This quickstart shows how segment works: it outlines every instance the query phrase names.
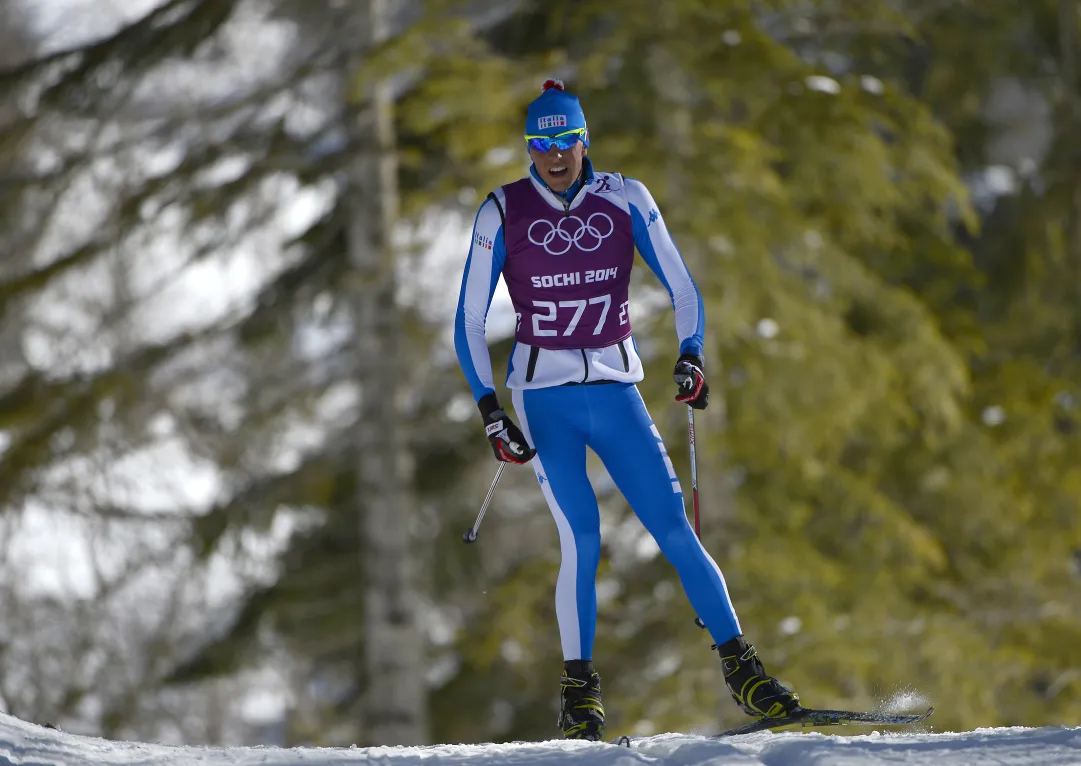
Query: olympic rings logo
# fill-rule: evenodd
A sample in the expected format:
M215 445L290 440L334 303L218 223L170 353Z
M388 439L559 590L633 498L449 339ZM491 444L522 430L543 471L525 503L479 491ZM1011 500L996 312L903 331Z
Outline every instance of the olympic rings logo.
M594 212L584 222L581 217L573 215L561 218L557 225L546 219L535 220L529 227L527 233L530 242L545 249L549 254L557 256L566 254L573 245L585 252L592 252L598 249L603 241L614 232L614 223L608 215L602 212ZM608 222L608 231L604 232L592 223L596 218L602 227L602 220ZM539 228L544 233L538 240L534 230Z

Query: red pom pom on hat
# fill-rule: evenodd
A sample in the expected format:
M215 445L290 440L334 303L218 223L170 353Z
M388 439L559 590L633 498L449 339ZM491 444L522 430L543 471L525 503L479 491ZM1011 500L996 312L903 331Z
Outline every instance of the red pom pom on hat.
M560 91L565 91L565 87L563 81L558 79L546 79L542 86L542 93L554 88Z

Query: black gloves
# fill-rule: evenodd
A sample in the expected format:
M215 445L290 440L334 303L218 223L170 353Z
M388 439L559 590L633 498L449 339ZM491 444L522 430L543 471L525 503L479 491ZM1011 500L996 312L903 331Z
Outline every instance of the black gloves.
M485 431L492 446L496 458L501 461L522 464L529 462L536 453L528 444L521 430L512 422L507 414L500 407L495 394L487 394L477 402L484 422Z
M695 409L705 409L708 404L709 387L706 382L703 367L703 360L695 354L683 353L675 365L673 377L680 389L675 398L678 402L684 403Z

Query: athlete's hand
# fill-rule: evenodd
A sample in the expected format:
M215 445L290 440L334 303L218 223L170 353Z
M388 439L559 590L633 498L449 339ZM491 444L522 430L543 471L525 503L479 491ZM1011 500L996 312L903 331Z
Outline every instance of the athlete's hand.
M684 403L695 409L705 409L708 404L709 389L703 370L703 360L695 354L683 353L675 365L673 377L679 389L675 399L679 402Z
M528 463L536 453L529 445L520 429L511 420L504 410L500 407L495 394L487 394L477 402L484 422L485 430L497 460L519 464Z

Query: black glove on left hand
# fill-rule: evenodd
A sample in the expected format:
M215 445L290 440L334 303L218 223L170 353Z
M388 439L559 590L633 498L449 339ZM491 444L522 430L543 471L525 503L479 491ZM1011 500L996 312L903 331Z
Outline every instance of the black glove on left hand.
M529 462L536 454L535 450L529 445L520 429L501 408L494 394L487 394L478 401L478 407L482 415L486 434L492 446L496 458L501 461L522 464Z
M688 353L683 353L675 365L673 377L679 387L679 391L675 397L676 401L686 404L695 409L705 409L708 404L709 387L705 379L703 368L704 364L702 359L696 355Z

